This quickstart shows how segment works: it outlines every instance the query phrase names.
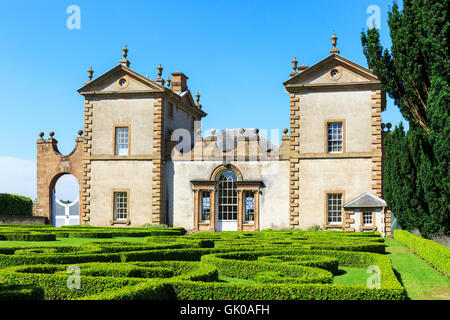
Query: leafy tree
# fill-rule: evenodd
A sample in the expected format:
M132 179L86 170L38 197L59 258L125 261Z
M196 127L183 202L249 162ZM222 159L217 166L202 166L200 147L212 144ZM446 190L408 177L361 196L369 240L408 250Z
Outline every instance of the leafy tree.
M450 209L449 196L450 184L448 168L448 162L450 150L449 87L450 64L448 50L448 44L450 21L448 13L449 0L404 0L402 11L396 2L389 12L388 17L392 46L390 51L381 47L378 30L372 29L362 33L362 44L369 66L381 81L383 88L393 100L410 126L408 133L401 138L402 128L395 129L391 136L385 140L386 155L385 170L385 198L399 219L399 225L406 229L417 227L426 238L441 233L450 234ZM410 208L402 201L402 196L407 198ZM394 174L394 168L399 169L398 174ZM393 187L396 182L401 187ZM407 186L407 190L400 189Z

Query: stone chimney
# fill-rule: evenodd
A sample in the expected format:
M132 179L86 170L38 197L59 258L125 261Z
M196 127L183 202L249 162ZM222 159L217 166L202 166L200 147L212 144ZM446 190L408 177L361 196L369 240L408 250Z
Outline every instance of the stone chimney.
M187 90L188 90L187 81L189 79L186 75L181 72L175 72L171 74L173 78L171 83L172 85L172 90L175 92L183 92Z

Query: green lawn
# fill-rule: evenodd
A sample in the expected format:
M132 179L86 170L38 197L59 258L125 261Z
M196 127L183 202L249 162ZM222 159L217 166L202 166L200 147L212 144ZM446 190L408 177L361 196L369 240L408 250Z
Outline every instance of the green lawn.
M389 246L386 249L392 262L394 270L395 270L400 281L402 283L406 290L410 299L417 300L450 300L450 280L445 277L433 268L423 260L408 249L407 247L393 239L386 239L385 243Z
M340 274L336 275L333 279L333 283L342 284L367 284L367 279L371 275L367 273L366 269L362 268L348 267L344 267L340 266L339 268Z
M141 243L145 241L145 237L115 237L113 238L57 238L56 241L0 241L0 246L40 246L69 245L76 245L91 242L132 242Z

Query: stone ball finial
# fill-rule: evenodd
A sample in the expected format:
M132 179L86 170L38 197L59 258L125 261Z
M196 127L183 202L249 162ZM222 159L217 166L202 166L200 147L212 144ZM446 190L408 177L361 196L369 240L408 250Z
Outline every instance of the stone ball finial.
M244 128L240 128L242 129L239 129L239 132L242 136L245 132L245 129Z
M44 136L44 132L39 132L39 136L42 140Z
M285 135L287 134L289 130L286 128L285 129L284 127L283 132Z
M50 138L53 138L54 134L55 134L54 131L50 131L49 134Z
M392 125L389 121L386 125L386 126L388 130L389 132L390 130L392 126Z
M78 132L77 132L80 137L82 136L83 132L82 130L78 130Z
M211 133L214 137L216 133L216 130L215 129L211 129Z
M381 123L381 128L382 130L385 129L386 126L385 123Z
M257 128L254 129L255 134L259 134L259 129Z

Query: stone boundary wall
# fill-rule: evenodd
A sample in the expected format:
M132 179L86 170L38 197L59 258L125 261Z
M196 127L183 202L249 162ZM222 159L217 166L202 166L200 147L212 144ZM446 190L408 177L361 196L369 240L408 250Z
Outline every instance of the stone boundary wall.
M48 224L49 222L47 217L39 216L18 216L0 215L0 224L16 224L35 225L39 225Z

